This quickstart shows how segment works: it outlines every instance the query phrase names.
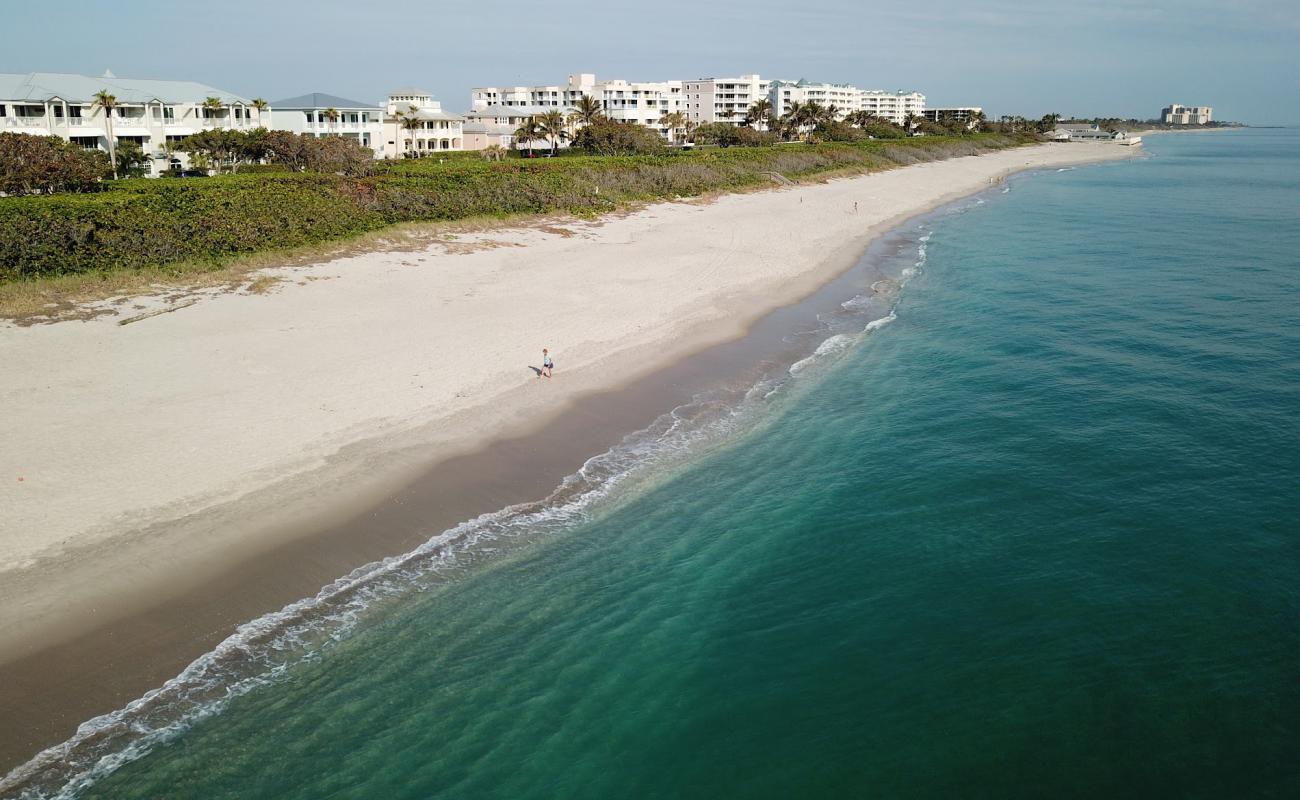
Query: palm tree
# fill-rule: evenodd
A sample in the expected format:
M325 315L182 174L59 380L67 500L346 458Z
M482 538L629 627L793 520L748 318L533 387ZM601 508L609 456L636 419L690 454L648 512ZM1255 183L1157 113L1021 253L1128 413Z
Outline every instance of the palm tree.
M113 130L113 122L112 117L113 111L117 106L117 98L105 88L94 94L94 105L102 109L105 115L106 131L111 165L114 179L117 177L116 145Z
M401 147L402 143L401 130L411 131L411 139L415 138L413 131L419 129L421 123L417 118L418 107L411 103L406 111L398 110L394 111L397 131L395 138L398 152L393 157L404 157L404 152Z
M413 156L416 155L415 140L415 131L419 130L423 127L424 122L418 118L416 113L417 109L412 105L412 110L405 115L401 122L401 127L408 132L410 146L409 151Z
M1040 121L1040 130L1045 132L1054 129L1062 116L1058 113L1050 113L1043 116Z
M558 141L570 137L565 116L559 110L550 110L536 118L536 128L538 133L550 141L552 157L556 154Z
M259 112L259 123L261 127L268 127L269 120L262 119L263 117L269 109L269 103L264 99L259 97L252 100L252 104Z
M575 122L584 125L589 125L604 117L600 102L589 95L584 95L579 97L573 108L572 117Z
M764 98L756 101L750 106L745 115L745 122L749 125L755 125L761 123L765 123L770 116L772 111L772 106L769 100Z
M334 107L329 107L322 112L322 115L332 126L336 124L341 114Z
M516 146L522 141L526 143L529 157L533 156L533 141L543 135L539 129L539 125L536 117L530 116L519 125L514 132L514 138Z
M486 160L491 161L499 161L503 159L505 155L505 150L500 144L493 144L484 148L481 152L482 157Z
M665 112L658 121L660 126L666 127L669 131L670 142L673 144L678 144L678 132L686 128L688 124L687 116L678 110L677 112Z
M205 99L202 105L203 108L211 113L210 119L218 119L215 113L223 107L223 103L219 97L211 96Z

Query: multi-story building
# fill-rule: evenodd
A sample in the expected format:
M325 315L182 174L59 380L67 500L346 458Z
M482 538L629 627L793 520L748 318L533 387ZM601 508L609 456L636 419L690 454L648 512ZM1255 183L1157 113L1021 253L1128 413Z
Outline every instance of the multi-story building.
M607 117L643 125L671 139L671 131L659 122L665 115L680 112L693 125L720 122L742 125L751 106L759 100L768 100L778 115L784 114L792 103L816 102L825 107L835 106L840 119L852 111L865 110L902 124L908 115L919 115L925 106L925 96L918 92L865 91L849 85L798 81L765 81L757 73L730 78L636 82L612 79L599 81L593 73L570 74L564 84L521 86L476 87L470 91L473 111L534 109L536 113L557 110L568 113L583 96L596 100Z
M383 127L384 110L375 105L322 93L313 93L269 103L269 128L317 137L340 136L357 140L363 146L373 150L377 158L385 158L389 153Z
M552 111L562 111L566 109L550 106L492 106L467 112L463 128L463 150L482 150L495 144L508 149L529 144L527 142L516 142L515 132L527 119ZM536 147L545 147L549 144L536 139L532 144Z
M682 82L681 111L690 122L697 125L714 122L721 122L739 125L744 122L746 113L752 104L758 100L769 98L770 82L761 79L759 75L753 74L732 78L701 78Z
M1203 125L1212 122L1212 107L1190 107L1177 104L1172 104L1162 110L1161 121L1165 124L1188 125Z
M931 122L952 121L965 122L967 129L976 126L983 113L982 107L946 107L942 108L925 108L919 114Z
M471 104L474 111L497 109L532 109L535 114L555 110L568 113L584 95L598 102L603 113L611 119L639 124L655 130L667 138L669 130L658 122L663 116L680 110L682 81L635 82L618 79L598 80L592 72L569 75L565 84L509 87L478 87L471 90Z
M925 110L925 95L916 91L903 91L889 92L881 90L862 91L860 110L889 120L899 125L903 125L909 116L922 116Z
M178 143L183 137L211 128L247 130L265 125L264 112L246 98L198 82L118 78L108 71L100 77L57 73L0 73L0 130L46 136L57 136L85 148L107 150L110 134L118 145L129 141L139 146L151 159L150 174L156 175L167 168L172 157L184 165L186 157L181 153L169 153L167 143ZM117 100L110 117L96 101L96 94L105 90Z
M849 113L860 110L863 91L853 86L844 84L816 83L801 79L797 81L776 80L771 82L768 98L774 114L783 117L794 103L802 104L815 103L825 108L835 108L837 118L842 119Z
M415 89L402 89L389 95L384 111L382 140L386 157L421 157L443 151L458 151L463 149L463 125L466 118L442 110L440 102L433 99L429 93Z

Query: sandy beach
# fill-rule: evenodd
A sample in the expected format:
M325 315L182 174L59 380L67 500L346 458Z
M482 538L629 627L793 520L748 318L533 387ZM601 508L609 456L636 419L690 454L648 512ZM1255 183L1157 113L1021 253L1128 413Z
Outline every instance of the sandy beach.
M122 325L121 320L169 307L163 298L130 299L114 317L0 330L0 705L0 716L28 722L20 741L5 736L0 771L71 731L88 714L108 710L167 677L248 617L313 592L326 579L385 554L401 552L442 526L521 498L543 496L559 474L597 452L672 397L642 383L705 348L741 337L761 316L807 295L856 262L871 241L902 220L988 187L1015 171L1134 157L1142 150L1105 143L1043 145L699 202L664 203L596 222L566 220L459 235L416 252L375 252L269 273L282 280L265 293L210 292L182 308ZM436 517L403 518L401 497L440 497ZM104 676L127 668L85 653L104 645L106 632L131 670L130 680ZM545 346L558 364L553 380L536 377ZM164 605L170 609L169 624L139 622ZM370 541L358 541L359 519L376 532ZM66 717L48 718L59 694Z

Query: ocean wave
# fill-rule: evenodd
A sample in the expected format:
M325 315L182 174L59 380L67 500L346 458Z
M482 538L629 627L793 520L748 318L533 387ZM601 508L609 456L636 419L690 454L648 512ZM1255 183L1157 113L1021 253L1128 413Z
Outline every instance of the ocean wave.
M892 310L888 315L868 323L864 329L864 333L871 333L884 327L896 320L898 315Z
M795 375L802 371L812 364L830 355L841 352L851 346L857 337L852 334L836 334L823 341L812 354L793 363L788 370L790 375Z

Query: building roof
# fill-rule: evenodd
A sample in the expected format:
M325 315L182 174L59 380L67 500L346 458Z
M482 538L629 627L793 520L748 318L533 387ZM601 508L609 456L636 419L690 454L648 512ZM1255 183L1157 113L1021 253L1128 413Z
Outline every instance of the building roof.
M374 103L367 103L348 99L325 93L311 93L303 95L272 102L268 105L273 109L324 109L328 108L345 109L374 109L379 106Z
M56 97L69 102L92 103L96 92L106 90L115 95L119 103L132 104L159 101L170 103L202 103L207 97L218 97L224 104L251 103L247 98L201 83L186 81L118 78L107 71L103 77L58 73L0 73L0 98L7 100L25 100L42 102Z
M429 92L419 89L407 87L409 88L401 88L389 93L389 96L432 96Z
M419 109L415 112L414 117L419 120L432 121L463 121L465 118L452 113L440 110L423 109Z
M467 122L463 127L463 134L476 134L509 136L513 135L516 128L510 125L484 122Z

